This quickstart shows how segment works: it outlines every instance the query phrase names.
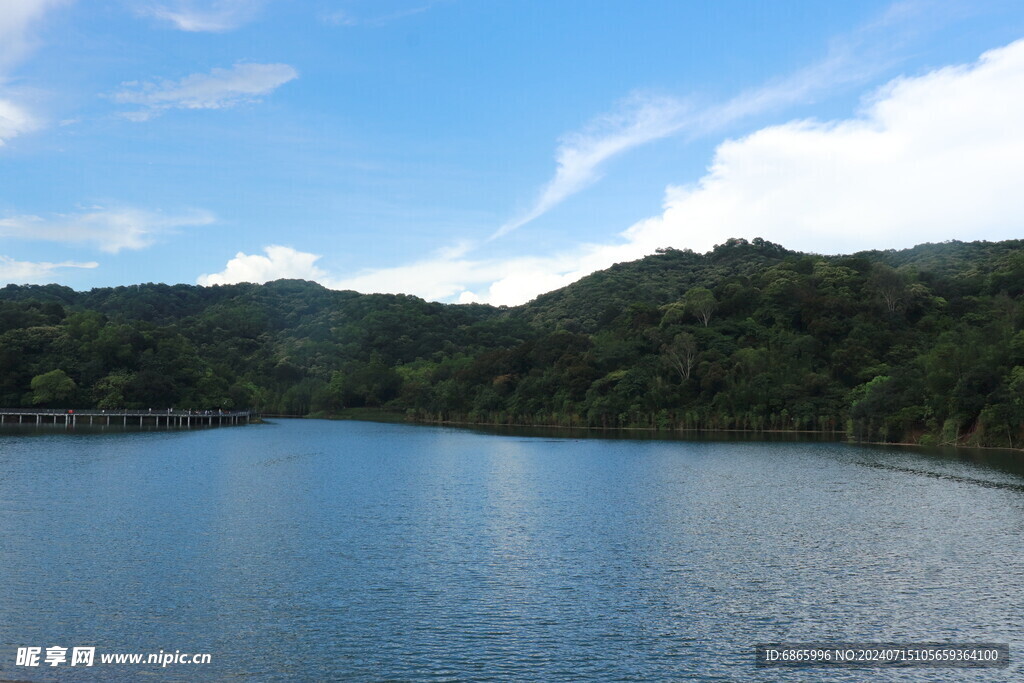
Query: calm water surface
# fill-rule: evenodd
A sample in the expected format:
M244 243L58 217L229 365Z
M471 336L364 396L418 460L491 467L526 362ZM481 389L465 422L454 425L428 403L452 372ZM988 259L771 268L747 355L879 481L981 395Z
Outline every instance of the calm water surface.
M1010 680L1024 675L1024 480L1012 462L988 465L910 451L821 443L747 443L549 438L377 423L281 420L269 425L194 431L65 435L59 429L0 437L0 679L49 680L581 679L616 680ZM1009 670L766 670L753 667L753 645L763 641L1009 641L1014 660ZM97 652L210 652L210 665L16 667L17 646L97 646Z

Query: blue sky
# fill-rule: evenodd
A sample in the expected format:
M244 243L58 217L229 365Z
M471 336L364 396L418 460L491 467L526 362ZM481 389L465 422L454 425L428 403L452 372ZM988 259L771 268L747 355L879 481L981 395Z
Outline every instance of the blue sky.
M1024 44L1024 5L1013 1L803 2L535 0L0 0L0 281L59 282L79 289L146 282L211 284L302 276L336 288L410 293L436 300L517 304L593 271L670 246L704 251L730 237L761 237L820 254L903 247L927 241L1024 237Z

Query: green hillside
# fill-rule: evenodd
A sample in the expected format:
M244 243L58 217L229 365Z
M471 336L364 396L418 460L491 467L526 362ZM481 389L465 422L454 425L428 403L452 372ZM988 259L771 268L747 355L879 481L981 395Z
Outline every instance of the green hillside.
M76 292L63 286L8 286L0 290L0 402L5 406L250 408L280 414L336 414L355 407L383 408L424 420L615 427L842 430L857 439L1010 446L1024 444L1024 339L1020 301L1024 288L1024 241L928 244L911 249L830 256L797 253L763 240L731 240L706 254L670 249L634 262L619 264L516 308L439 304L404 295L366 295L328 290L314 283L293 281L209 287L149 284Z

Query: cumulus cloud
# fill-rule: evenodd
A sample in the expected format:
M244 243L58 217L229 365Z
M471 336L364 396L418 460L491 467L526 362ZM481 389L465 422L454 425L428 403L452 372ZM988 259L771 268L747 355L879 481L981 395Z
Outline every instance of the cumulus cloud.
M98 206L75 214L59 214L46 218L35 215L20 215L0 219L0 237L70 243L88 243L107 253L116 253L124 249L139 249L149 246L161 235L180 228L207 225L214 221L213 215L206 211L195 210L174 214L168 214L129 207L104 208Z
M400 293L416 295L428 300L489 303L497 305L517 305L545 292L567 285L592 272L609 266L616 262L644 256L641 252L626 256L621 247L593 244L547 256L525 256L506 258L470 258L463 244L440 249L433 255L412 263L387 268L369 269L353 274L339 277L310 266L320 256L289 250L288 257L304 257L312 260L286 274L280 269L269 269L266 257L239 254L230 261L225 271L214 276L202 275L198 284L219 284L244 281L266 281L281 277L296 277L317 281L329 288L374 293ZM270 274L258 276L248 275L243 267L250 259L263 268L258 272ZM239 267L229 275L237 261Z
M609 244L584 244L556 255L496 259L472 258L468 248L452 248L407 265L365 271L339 279L322 278L325 285L367 292L405 292L431 299L517 304L603 268L650 254L662 246L705 251L731 237L763 237L791 248L820 253L847 253L866 249L903 248L927 241L1019 238L1024 220L1024 196L1018 183L1024 171L1024 40L986 53L975 63L939 69L918 77L896 79L871 94L856 117L834 121L801 120L764 128L745 137L720 143L706 174L693 184L668 187L662 213L632 225Z
M239 63L230 68L214 68L209 74L193 74L178 80L168 80L141 83L135 82L123 83L124 88L112 96L115 102L144 106L143 110L128 113L124 116L136 120L145 120L167 109L220 109L258 100L259 96L266 95L285 83L298 77L298 71L286 64Z
M585 265L593 260L587 254L588 248L557 255L541 257L527 256L503 259L476 259L461 257L455 258L442 254L410 264L388 268L367 270L349 277L328 280L324 285L339 289L350 289L363 292L396 293L414 294L427 300L488 303L499 305L515 305L529 300L540 294L566 285L593 271L610 264L595 261L592 268Z
M402 293L413 294L429 300L443 301L457 296L466 290L468 284L492 279L522 264L522 259L510 259L503 261L493 261L464 258L459 248L441 249L437 254L413 263L388 268L368 269L350 276L331 280L327 285L337 289L347 289L368 293Z
M806 120L765 128L741 139L721 143L707 174L695 184L668 188L663 214L636 224L623 234L627 242L648 252L659 246L674 245L704 250L729 237L764 237L793 248L832 253L872 248L905 247L920 242L953 239L1001 239L1019 237L1024 217L1024 195L1018 188L1024 172L1024 40L985 54L974 64L943 68L919 77L895 79L872 95L860 115L848 120L825 122Z
M95 262L79 262L67 261L59 263L18 261L6 256L0 255L0 282L20 284L36 284L52 281L54 270L68 268L91 269L99 265Z
M326 272L315 265L320 256L312 253L302 252L290 247L274 245L263 248L266 255L238 253L228 261L224 270L218 273L200 275L197 279L198 284L206 286L249 282L259 284L282 278L301 279L323 282L328 281Z
M177 29L190 32L226 32L237 28L253 19L265 3L263 0L176 0L175 2L154 4L144 8L143 12L170 23Z

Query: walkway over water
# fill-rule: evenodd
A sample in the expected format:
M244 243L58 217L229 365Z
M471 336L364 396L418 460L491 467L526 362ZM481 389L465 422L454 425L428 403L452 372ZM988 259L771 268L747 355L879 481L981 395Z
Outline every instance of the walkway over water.
M197 411L166 409L150 410L124 410L30 409L0 408L0 424L20 423L25 424L63 424L70 426L81 424L136 426L148 425L174 427L213 426L248 424L255 414L250 411Z

